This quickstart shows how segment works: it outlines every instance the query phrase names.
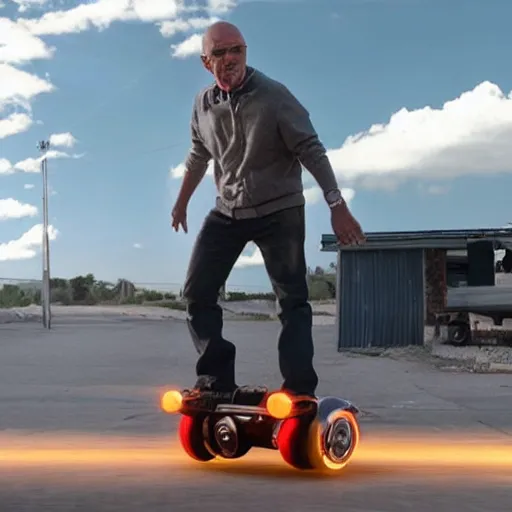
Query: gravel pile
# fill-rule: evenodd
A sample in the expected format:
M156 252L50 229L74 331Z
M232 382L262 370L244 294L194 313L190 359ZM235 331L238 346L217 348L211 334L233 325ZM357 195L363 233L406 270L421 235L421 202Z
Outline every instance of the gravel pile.
M431 347L431 354L436 357L446 360L456 361L461 363L461 365L475 372L502 371L512 372L512 348L507 347L489 346L474 346L458 347L440 343L433 343Z
M5 324L19 322L40 321L41 316L35 312L29 311L25 311L14 309L0 309L0 324Z

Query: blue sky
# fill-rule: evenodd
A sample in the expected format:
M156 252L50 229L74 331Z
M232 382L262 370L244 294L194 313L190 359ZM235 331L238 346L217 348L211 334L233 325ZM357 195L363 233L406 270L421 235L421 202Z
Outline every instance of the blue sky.
M204 216L214 203L215 190L211 177L206 176L190 205L188 235L171 231L169 216L180 184L179 171L189 146L189 120L194 94L213 79L202 67L197 52L199 36L212 18L226 19L239 25L247 40L249 64L286 84L309 110L353 210L366 231L499 227L512 220L510 201L512 158L512 72L509 64L511 2L507 0L284 0L249 1L105 0L98 1L0 0L0 129L0 277L40 278L41 175L37 171L37 141L55 135L52 149L68 156L49 159L52 276L67 277L92 271L100 279L126 278L141 283L182 283L194 239ZM320 235L331 232L329 213L306 170L303 177L307 198L307 257L309 266L326 265L335 257L319 252ZM269 288L265 270L250 246L227 284L256 290ZM175 10L177 4L200 6L194 11Z

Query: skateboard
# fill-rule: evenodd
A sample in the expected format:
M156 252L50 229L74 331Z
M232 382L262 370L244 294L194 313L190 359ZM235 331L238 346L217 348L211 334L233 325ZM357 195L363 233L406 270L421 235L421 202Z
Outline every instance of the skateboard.
M357 418L359 411L350 401L331 396L316 398L305 396L293 396L281 391L270 391L265 387L254 387L244 386L231 393L192 390L168 391L161 396L161 408L167 414L181 414L178 431L178 435L182 448L191 458L201 462L208 462L216 458L227 459L237 459L243 457L254 447L277 450L286 463L299 470L339 471L345 467L354 454L360 439L360 430Z

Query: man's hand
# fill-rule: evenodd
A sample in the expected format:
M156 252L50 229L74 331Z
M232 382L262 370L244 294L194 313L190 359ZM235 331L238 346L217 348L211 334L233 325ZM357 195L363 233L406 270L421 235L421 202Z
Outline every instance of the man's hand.
M331 219L333 230L339 241L343 245L360 245L365 243L366 238L358 222L352 215L348 207L344 201L343 203L335 206L331 209Z
M181 225L185 233L188 233L187 220L187 206L179 203L181 202L177 202L174 207L171 214L172 220L172 225L173 229L177 232L179 231L179 226Z

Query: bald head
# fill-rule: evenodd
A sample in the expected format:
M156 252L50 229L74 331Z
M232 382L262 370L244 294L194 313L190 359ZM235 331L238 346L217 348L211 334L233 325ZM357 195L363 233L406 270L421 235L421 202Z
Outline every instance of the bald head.
M243 36L239 29L234 25L228 22L220 21L209 26L203 37L202 46L204 55L209 55L213 48L237 45L244 45L246 44Z
M213 24L208 28L203 37L203 54L201 57L204 67L214 75L217 83L221 89L229 92L240 85L243 81L246 71L246 44L243 36L238 28L232 24L224 21L220 21Z

